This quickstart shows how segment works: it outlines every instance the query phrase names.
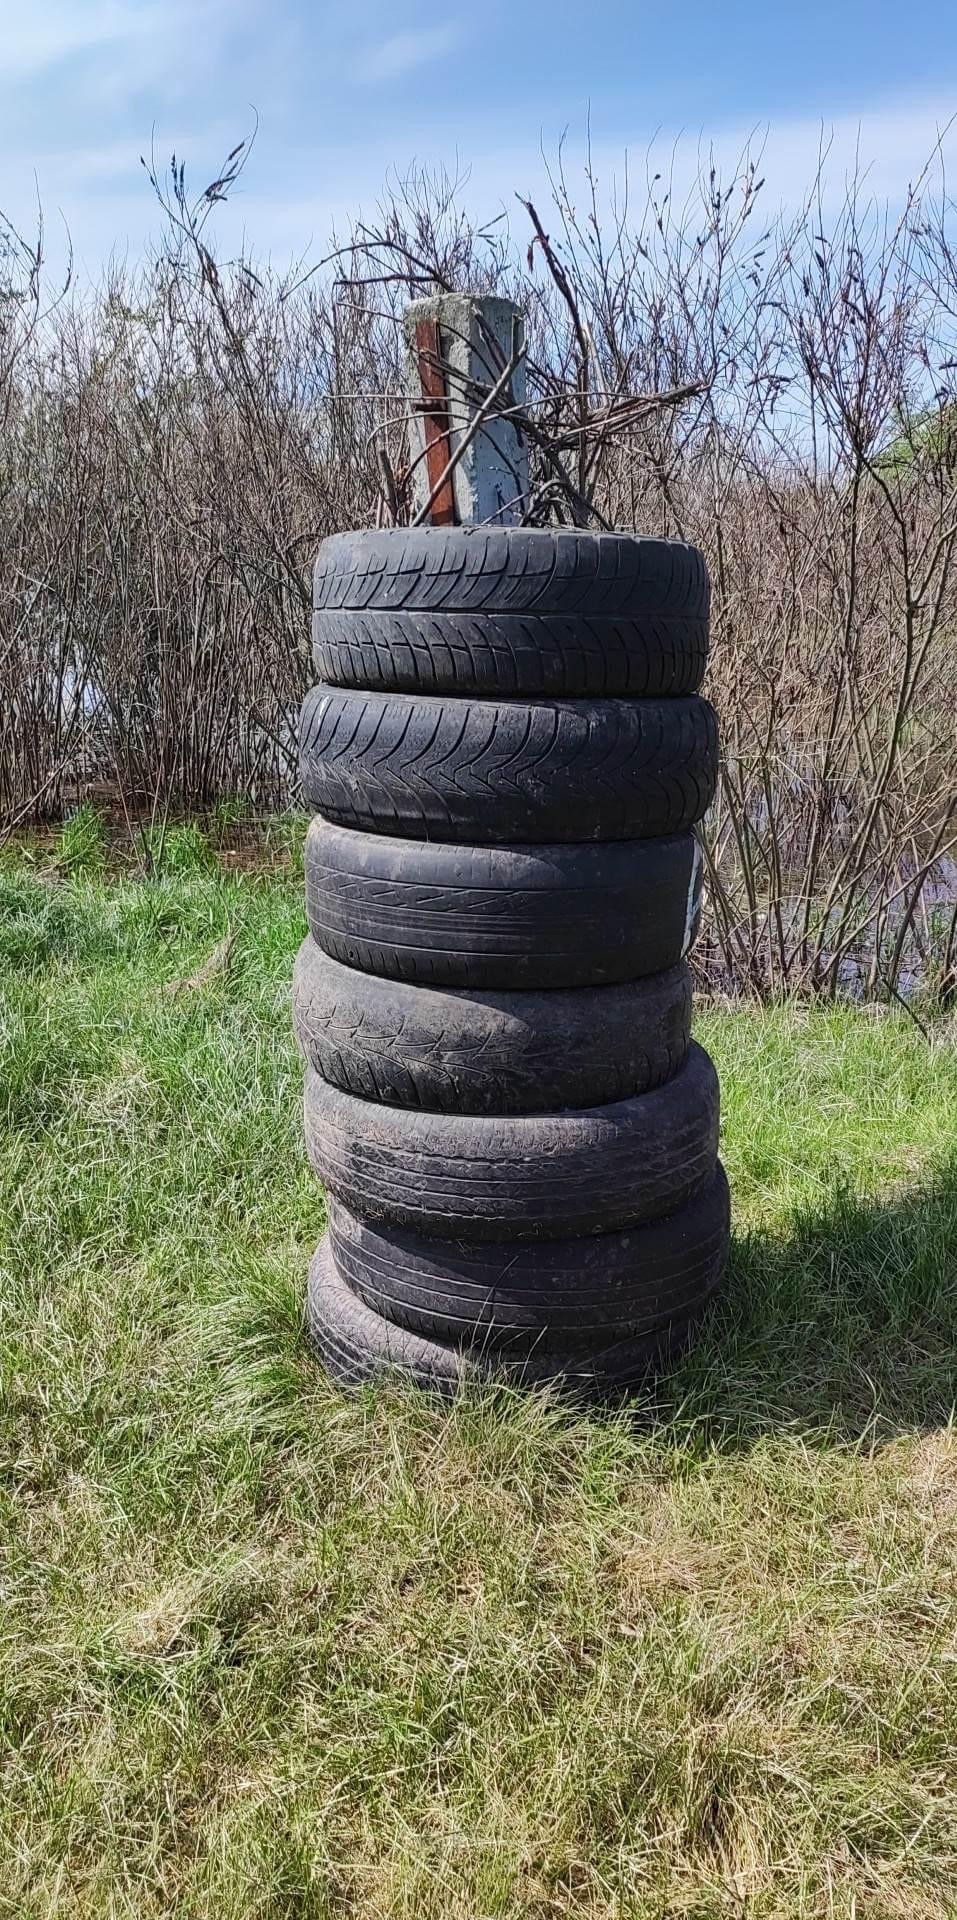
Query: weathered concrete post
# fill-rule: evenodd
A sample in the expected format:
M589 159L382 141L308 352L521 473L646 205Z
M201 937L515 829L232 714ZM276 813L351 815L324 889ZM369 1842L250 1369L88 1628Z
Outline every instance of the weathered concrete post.
M520 309L511 300L490 296L440 294L412 302L404 315L407 356L414 515L436 526L488 523L503 526L521 523L528 495L528 447L515 420L502 415L525 403L524 326Z

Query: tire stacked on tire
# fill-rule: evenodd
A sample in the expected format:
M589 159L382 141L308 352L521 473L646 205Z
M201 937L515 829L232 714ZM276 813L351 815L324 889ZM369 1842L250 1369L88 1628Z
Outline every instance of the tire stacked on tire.
M703 556L683 543L576 532L453 528L347 534L325 541L314 570L313 647L320 682L303 703L300 746L304 796L315 811L305 853L308 935L296 962L293 1017L306 1064L306 1148L329 1194L329 1227L310 1268L307 1322L331 1375L350 1385L397 1367L423 1383L452 1390L465 1368L606 1398L628 1390L689 1339L719 1286L728 1247L729 1195L717 1153L718 1083L711 1061L690 1039L691 992L686 957L699 921L701 859L694 833L718 777L714 711L697 693L707 660L709 583Z

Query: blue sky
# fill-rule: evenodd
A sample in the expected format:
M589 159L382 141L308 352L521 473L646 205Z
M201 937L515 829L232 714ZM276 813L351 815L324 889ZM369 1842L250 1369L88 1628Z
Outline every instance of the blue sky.
M678 140L679 170L691 168L701 140L729 164L751 134L766 135L764 169L774 201L794 201L806 184L824 131L831 144L829 176L838 189L859 148L874 193L898 198L957 107L957 8L945 1L803 0L786 7L769 0L685 0L681 6L621 0L485 0L484 6L311 5L304 0L13 0L0 0L0 208L30 228L39 191L54 254L62 218L70 227L81 273L94 275L111 250L138 252L154 218L139 157L153 142L161 162L175 149L200 187L259 113L258 143L238 197L219 222L223 240L232 247L244 230L256 251L277 261L322 248L332 224L374 207L386 174L400 175L413 161L469 171L468 203L487 215L509 204L516 227L513 190L540 191L542 155L567 128L572 164L581 152L588 112L599 173L607 185L628 150L630 169L643 175L649 141L665 158ZM957 167L957 136L949 135L945 147Z

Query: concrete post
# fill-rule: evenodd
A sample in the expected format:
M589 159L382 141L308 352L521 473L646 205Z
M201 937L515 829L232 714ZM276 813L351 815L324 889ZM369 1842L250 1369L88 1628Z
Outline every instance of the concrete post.
M522 520L529 489L527 445L514 422L491 414L475 429L483 404L494 391L496 408L524 405L523 319L519 308L510 300L489 296L441 294L411 302L404 316L410 401L410 445L412 461L412 510L434 525L475 524L515 525ZM462 448L451 473L446 470Z

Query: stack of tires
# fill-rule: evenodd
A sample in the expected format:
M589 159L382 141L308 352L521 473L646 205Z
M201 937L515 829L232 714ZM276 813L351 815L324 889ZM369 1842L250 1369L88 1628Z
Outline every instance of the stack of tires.
M321 679L302 708L301 761L305 799L315 811L304 853L309 934L296 963L293 1016L307 1067L305 1106L307 1151L329 1194L328 1229L310 1269L307 1322L330 1373L349 1384L398 1368L431 1386L452 1388L465 1369L531 1382L552 1381L592 1398L621 1394L688 1340L720 1284L728 1243L729 1190L717 1154L719 1087L710 1058L690 1040L691 990L686 958L699 921L701 858L694 831L715 790L718 745L714 711L697 693L707 660L709 582L702 555L684 543L570 531L451 529L349 533L324 542L314 573L314 660Z

